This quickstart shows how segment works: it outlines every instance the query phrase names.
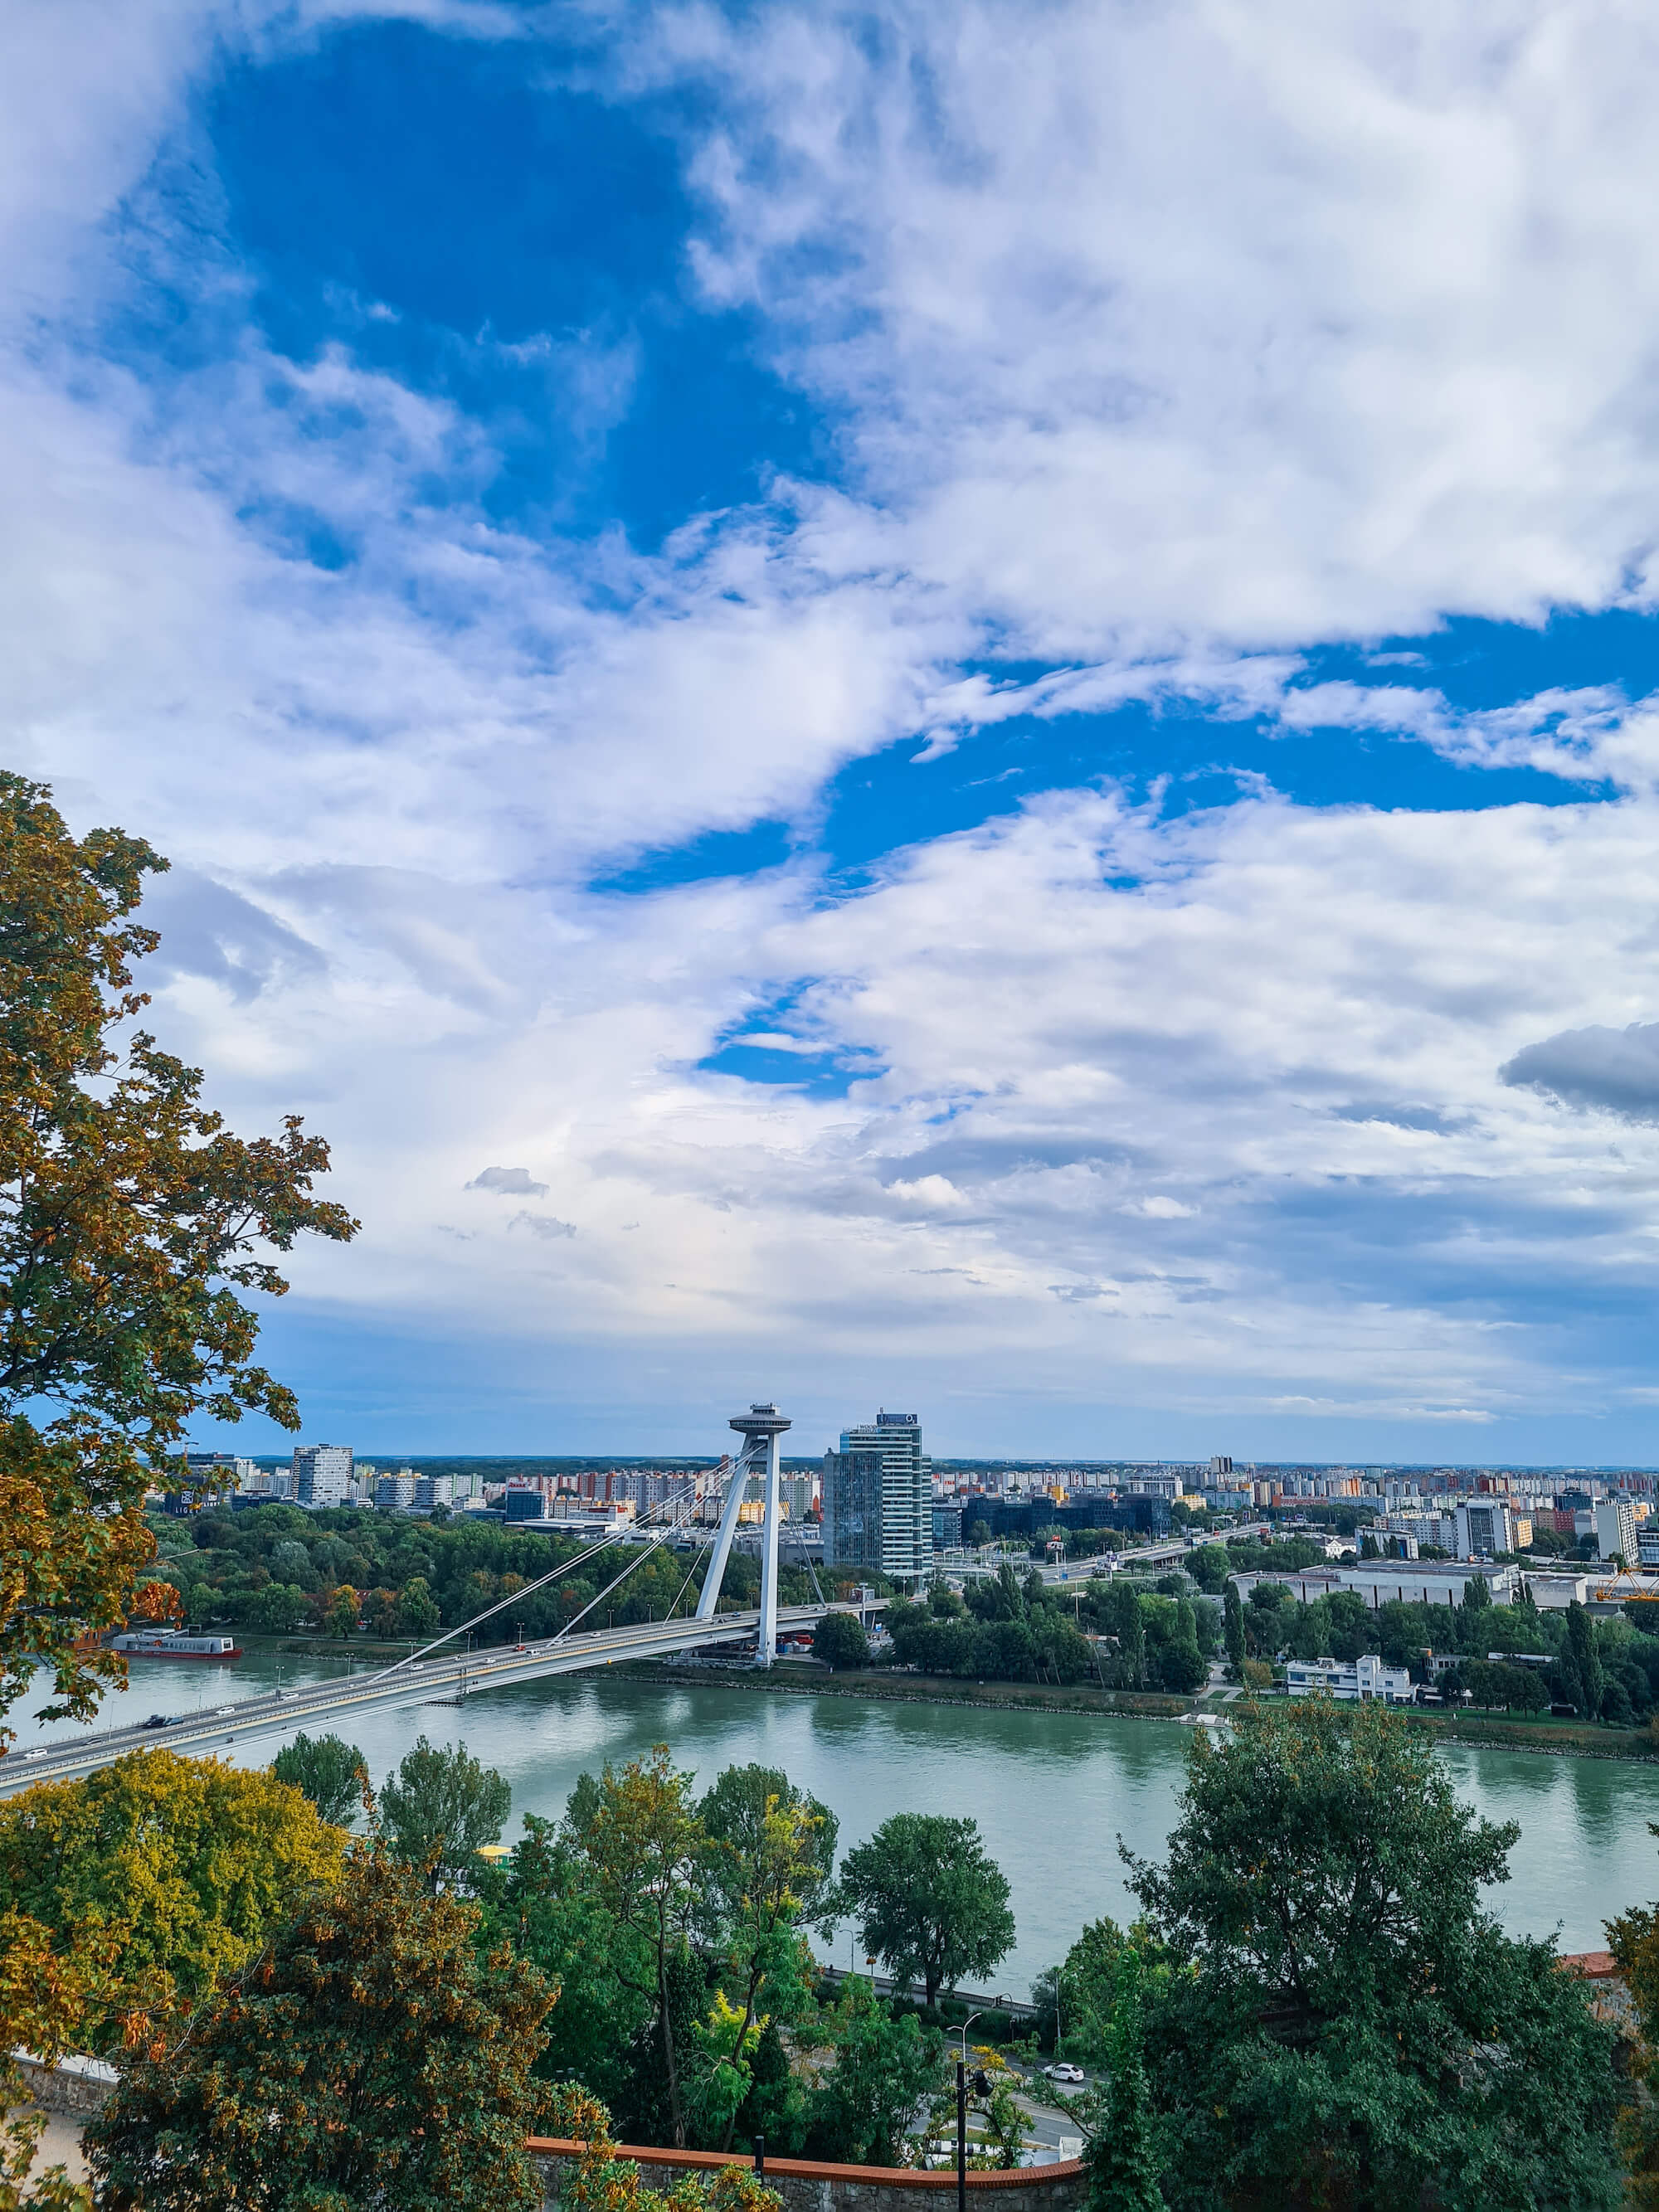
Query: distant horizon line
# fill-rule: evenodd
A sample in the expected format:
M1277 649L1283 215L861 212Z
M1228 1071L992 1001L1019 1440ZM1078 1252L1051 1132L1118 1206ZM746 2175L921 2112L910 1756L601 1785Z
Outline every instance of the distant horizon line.
M1234 1474L1283 1473L1350 1474L1516 1474L1601 1476L1623 1474L1659 1475L1659 1463L1524 1462L1517 1460L1468 1462L1441 1459L1430 1462L1259 1460L1235 1462ZM526 1451L485 1455L438 1451L386 1451L351 1447L355 1460L410 1467L436 1462L474 1467L530 1465L583 1468L594 1466L714 1468L720 1463L720 1455L674 1453L544 1453ZM1050 1455L1030 1460L988 1455L929 1456L934 1468L1090 1469L1208 1470L1209 1460ZM239 1452L232 1446L187 1445L185 1449L251 1460L255 1465L288 1465L293 1453ZM781 1466L814 1466L817 1457L781 1455Z

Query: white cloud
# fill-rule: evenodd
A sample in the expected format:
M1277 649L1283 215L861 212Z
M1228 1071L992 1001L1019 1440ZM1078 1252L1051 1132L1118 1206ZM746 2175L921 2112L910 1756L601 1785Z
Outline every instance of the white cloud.
M714 215L698 262L710 297L761 304L792 369L849 413L849 440L884 523L858 518L866 543L1006 622L1021 648L1064 656L1205 635L1255 643L1426 628L1449 610L1521 617L1644 593L1659 466L1651 435L1659 260L1647 214L1659 177L1649 117L1659 34L1641 12L1514 0L1464 11L1413 0L1380 15L1360 0L1144 7L963 0L888 9L878 39L848 14L781 7L733 19L701 4L658 14L659 40L629 44L631 66L712 79L726 103L696 167Z
M639 68L714 78L721 100L694 161L713 218L699 262L710 295L760 303L778 359L841 410L851 478L688 525L658 558L494 526L477 496L495 459L476 422L336 351L299 370L248 334L218 366L147 383L87 344L113 275L99 225L179 116L210 35L311 36L316 13L76 8L28 10L34 119L1 169L13 311L0 321L0 649L8 758L53 780L75 820L119 819L174 854L155 1018L246 1124L298 1105L336 1140L341 1194L367 1224L358 1248L297 1255L301 1299L352 1323L576 1351L583 1389L651 1389L681 1405L734 1376L826 1401L879 1379L953 1401L962 1432L1114 1447L1089 1410L1108 1405L1218 1422L1522 1424L1560 1403L1588 1419L1633 1398L1659 1229L1659 1139L1559 1107L1498 1073L1547 1039L1659 1020L1659 941L1649 924L1659 715L1591 684L1475 715L1399 681L1308 686L1297 651L1325 635L1644 593L1655 502L1653 35L1639 18L1535 4L1376 15L1357 6L1065 7L890 10L887 42L860 40L829 12L659 10L629 48ZM1462 759L1616 781L1620 803L1450 816L1301 811L1266 792L1178 822L1093 787L889 860L855 897L799 859L761 878L610 899L579 888L597 858L775 816L809 821L833 772L880 744L1130 702L1415 737ZM866 1069L842 1098L698 1070L722 1039ZM339 572L298 558L269 518L284 506L319 514L355 549ZM464 1185L557 1201L574 1219L470 1203L459 1226L430 1209ZM988 674L1000 652L1064 658L1048 673ZM402 10L501 34L490 9Z

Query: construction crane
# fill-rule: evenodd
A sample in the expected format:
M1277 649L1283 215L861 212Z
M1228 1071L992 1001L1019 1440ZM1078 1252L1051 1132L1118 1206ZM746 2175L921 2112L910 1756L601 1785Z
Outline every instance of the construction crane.
M1659 1578L1646 1578L1620 1565L1616 1569L1612 1580L1596 1586L1593 1595L1596 1602L1659 1604Z

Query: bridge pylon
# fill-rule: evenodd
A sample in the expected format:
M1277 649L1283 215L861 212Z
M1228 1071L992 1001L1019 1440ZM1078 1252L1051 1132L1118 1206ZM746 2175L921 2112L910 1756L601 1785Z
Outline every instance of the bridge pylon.
M756 1471L762 1474L764 1506L762 1538L760 1618L756 1663L769 1668L776 1657L780 1502L780 1437L793 1424L770 1402L753 1403L746 1413L732 1418L729 1425L744 1437L744 1449L733 1464L720 1528L697 1606L697 1619L714 1618L748 1476Z

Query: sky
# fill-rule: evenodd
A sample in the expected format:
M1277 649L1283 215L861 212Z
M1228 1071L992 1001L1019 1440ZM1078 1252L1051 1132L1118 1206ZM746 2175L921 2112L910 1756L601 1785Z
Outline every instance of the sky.
M939 1454L1538 1463L1659 1462L1659 18L1626 0L890 0L884 6L417 0L12 0L0 97L0 691L7 765L49 783L74 828L118 823L171 857L149 897L151 1024L244 1134L297 1111L328 1139L357 1241L299 1251L262 1343L301 1398L307 1437L374 1452L717 1451L736 1406L777 1398L808 1454L881 1406L916 1411ZM253 1422L198 1437L270 1451L281 1432Z

